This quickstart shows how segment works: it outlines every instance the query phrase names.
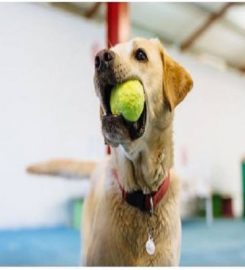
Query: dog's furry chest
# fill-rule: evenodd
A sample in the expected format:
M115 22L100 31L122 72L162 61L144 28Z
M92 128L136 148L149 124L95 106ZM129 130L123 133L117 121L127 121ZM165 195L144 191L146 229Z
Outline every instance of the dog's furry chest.
M171 179L170 188L155 210L156 217L150 218L149 214L141 212L140 210L130 205L123 200L119 188L115 182L110 180L104 185L104 189L99 188L98 184L94 186L99 190L103 191L97 199L93 209L95 210L92 215L92 219L86 234L89 237L86 264L96 266L163 266L178 265L179 261L180 241L180 220L178 208L178 190L175 179ZM153 226L153 237L156 247L155 255L151 256L146 252L145 244L148 238L148 233L149 225ZM87 200L86 208L90 206L92 201ZM96 193L94 190L91 195Z
M108 230L104 231L105 235L104 238L110 251L105 255L106 259L105 265L141 265L145 266L164 265L174 265L176 260L176 248L174 239L177 227L171 226L171 217L169 215L168 210L164 208L169 206L167 201L165 206L159 205L155 215L151 217L148 213L143 213L138 209L129 205L116 193L108 193L105 198L103 215L109 215L106 217ZM148 232L151 227L153 230L152 234L156 248L155 254L151 256L146 251L145 245L148 238Z

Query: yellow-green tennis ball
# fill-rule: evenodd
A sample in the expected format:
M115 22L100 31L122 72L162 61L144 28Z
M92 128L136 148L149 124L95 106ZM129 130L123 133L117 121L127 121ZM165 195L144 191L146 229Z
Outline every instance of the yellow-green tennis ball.
M142 84L137 80L130 80L125 82L114 87L112 90L110 98L110 105L111 111L113 115L121 115L127 120L131 122L136 122L140 117L143 111L144 107L144 92Z

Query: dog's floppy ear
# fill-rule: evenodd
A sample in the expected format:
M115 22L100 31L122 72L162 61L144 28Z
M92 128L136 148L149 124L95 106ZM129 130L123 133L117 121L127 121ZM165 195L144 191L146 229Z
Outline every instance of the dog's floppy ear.
M160 49L161 57L162 57L163 69L163 89L165 98L170 108L170 110L173 110L184 98L191 89L192 89L193 83L191 76L186 70L169 56L165 51L160 41L159 40L155 40L153 41L157 42Z
M165 97L169 105L170 109L171 110L172 110L184 99L188 92L192 89L193 83L192 79L189 73L180 65L169 56L163 51L162 50L163 56L162 54L163 64L163 85L164 89L163 89Z

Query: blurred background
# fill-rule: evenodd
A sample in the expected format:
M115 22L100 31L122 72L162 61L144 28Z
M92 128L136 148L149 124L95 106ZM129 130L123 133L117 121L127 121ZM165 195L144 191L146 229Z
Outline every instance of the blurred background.
M83 201L89 186L89 180L67 179L59 177L29 175L26 171L26 167L33 163L54 158L72 158L80 160L101 160L105 155L105 148L99 121L99 104L94 92L93 83L93 61L95 53L106 46L107 3L63 3L0 3L0 121L1 125L0 144L0 265L63 265L74 266L80 264L80 226ZM175 157L175 169L180 178L182 187L181 208L183 235L181 265L212 266L245 265L245 126L245 5L241 3L180 3L139 3L126 3L130 22L130 36L159 37L170 54L191 72L194 80L194 89L176 109L174 127Z

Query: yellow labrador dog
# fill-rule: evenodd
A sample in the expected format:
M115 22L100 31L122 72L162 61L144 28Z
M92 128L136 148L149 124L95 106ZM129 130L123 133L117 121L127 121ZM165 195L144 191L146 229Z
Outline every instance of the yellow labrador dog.
M101 114L102 130L105 141L111 148L111 154L100 164L96 168L91 178L91 188L85 202L83 231L84 263L89 266L175 266L179 264L181 239L181 228L179 208L179 188L178 181L171 170L173 163L173 144L172 140L174 108L180 103L191 89L193 84L190 74L167 54L158 39L149 39L137 38L125 43L121 43L110 49L100 51L95 57L95 75L94 80L96 93L101 103ZM120 116L115 116L111 114L109 103L111 90L115 85L131 79L138 79L144 88L145 104L143 112L138 121L134 123L129 123ZM80 167L64 161L62 166L54 160L53 164L28 169L33 172L52 173L60 171L60 167L67 171L72 171L71 165L75 168L77 174L90 171L86 164Z
M111 154L104 163L98 166L92 178L92 187L85 203L84 232L84 253L86 265L151 266L165 266L178 265L180 256L181 227L180 223L178 182L171 171L173 164L173 157L172 126L174 108L181 102L192 87L192 80L190 74L170 57L166 53L159 41L155 39L147 40L139 37L128 42L117 45L109 50L100 51L95 58L95 89L101 103L101 111L102 129L105 140L111 147ZM110 111L109 100L112 86L131 79L138 79L143 86L145 95L145 108L139 120L135 123L128 123L120 116L113 116Z

